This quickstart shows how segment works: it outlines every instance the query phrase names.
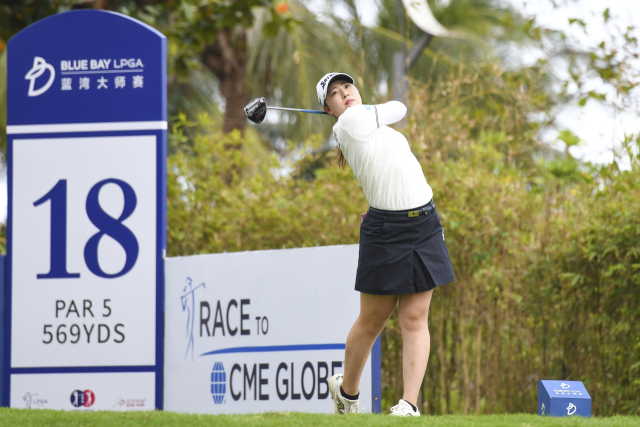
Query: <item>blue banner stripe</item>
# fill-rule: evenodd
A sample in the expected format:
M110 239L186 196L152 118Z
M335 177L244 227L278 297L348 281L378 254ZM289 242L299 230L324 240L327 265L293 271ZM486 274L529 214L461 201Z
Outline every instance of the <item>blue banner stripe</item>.
M381 396L382 392L381 383L381 335L379 335L374 343L371 354L372 394L372 412L377 413L381 413Z
M5 279L5 265L6 259L4 255L0 255L0 406L5 406L3 397L5 390L5 367L4 363L5 353L5 308L6 304L5 297L5 286L6 288ZM8 344L6 349L8 351ZM7 395L8 397L8 390Z
M201 354L200 356L204 356L218 354L245 353L268 352L302 351L317 350L345 350L345 344L338 343L336 344L318 344L296 345L266 346L239 347L216 350Z
M22 368L11 368L8 374L37 374L60 373L114 373L137 372L156 372L156 366L85 366L83 367L44 367Z

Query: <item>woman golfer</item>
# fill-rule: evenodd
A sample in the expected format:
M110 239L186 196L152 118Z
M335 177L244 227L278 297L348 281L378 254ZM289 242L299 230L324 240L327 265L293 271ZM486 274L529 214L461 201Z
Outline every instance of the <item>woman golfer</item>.
M401 102L393 101L379 105L364 105L352 77L342 73L328 73L316 85L319 102L327 113L338 118L333 130L341 151L340 164L349 163L371 206L361 226L359 257L355 288L360 294L360 313L349 333L346 344L344 373L331 377L329 387L334 400L335 412L339 414L358 412L364 406L359 403L359 382L365 364L374 342L383 329L397 305L403 342L403 398L390 410L393 416L420 416L416 404L428 361L430 342L428 314L433 288L455 280L444 238L443 228L432 198L433 193L405 137L386 125L398 122L405 116L407 109Z

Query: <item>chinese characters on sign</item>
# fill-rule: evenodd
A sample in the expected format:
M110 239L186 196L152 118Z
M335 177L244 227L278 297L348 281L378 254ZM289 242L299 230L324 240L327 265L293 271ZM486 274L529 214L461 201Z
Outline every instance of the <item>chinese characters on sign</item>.
M127 85L127 80L126 76L116 76L113 80L115 90L116 89L124 89ZM78 90L90 90L91 79L88 77L78 77ZM142 75L134 75L131 80L132 80L131 86L135 89L144 87L144 80ZM61 80L61 90L66 91L72 90L73 78L69 77L63 77ZM98 89L109 89L109 79L102 76L95 80Z

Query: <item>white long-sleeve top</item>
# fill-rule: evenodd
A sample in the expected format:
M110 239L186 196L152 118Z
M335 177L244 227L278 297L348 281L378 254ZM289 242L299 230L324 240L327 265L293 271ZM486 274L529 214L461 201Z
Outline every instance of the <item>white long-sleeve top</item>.
M400 120L405 116L407 109L404 104L397 101L391 101L381 105L359 105L348 108L339 118L333 129L335 137L347 161L363 189L370 206L384 210L405 210L425 205L432 199L433 193L426 180L419 162L411 151L407 139L400 133L387 126Z

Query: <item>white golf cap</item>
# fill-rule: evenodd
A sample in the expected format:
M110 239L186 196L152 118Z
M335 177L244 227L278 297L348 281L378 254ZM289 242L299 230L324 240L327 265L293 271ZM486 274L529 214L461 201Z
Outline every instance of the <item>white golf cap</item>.
M320 79L316 87L317 91L318 99L321 105L324 106L324 104L329 86L334 80L342 79L348 81L353 84L355 80L347 74L343 73L328 73Z

